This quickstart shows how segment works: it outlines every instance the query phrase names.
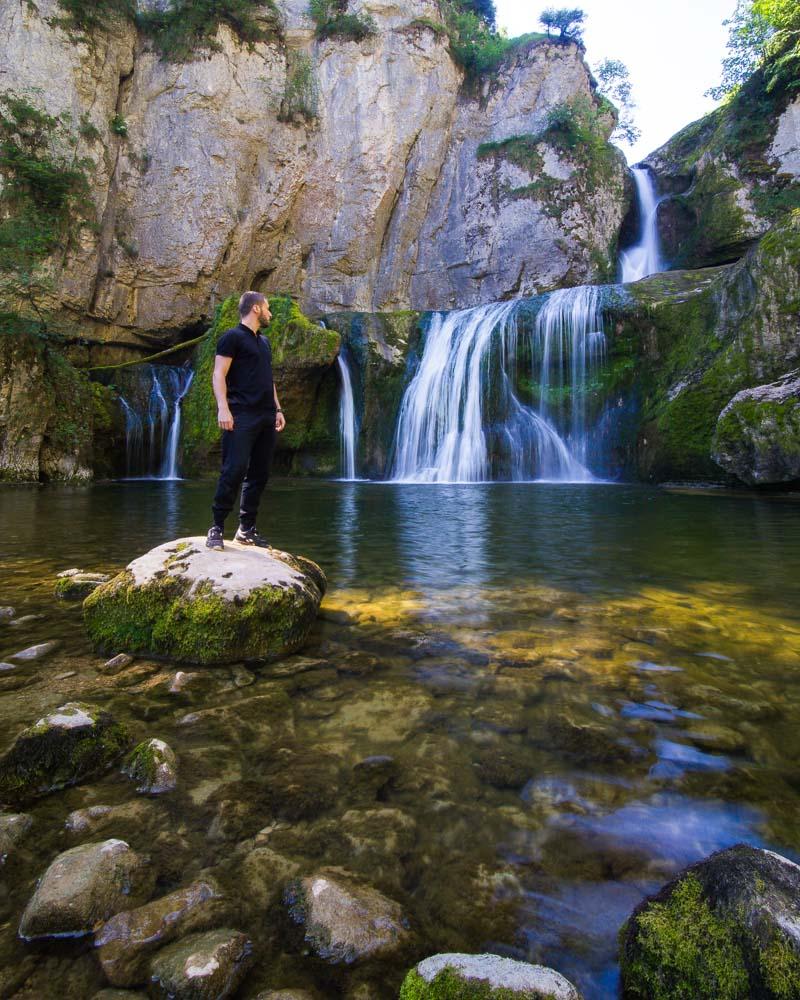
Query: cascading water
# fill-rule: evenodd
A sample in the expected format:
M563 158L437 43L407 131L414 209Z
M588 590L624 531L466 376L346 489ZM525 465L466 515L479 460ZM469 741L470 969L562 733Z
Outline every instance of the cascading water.
M181 404L192 383L194 373L187 367L144 365L127 379L124 386L125 394L120 393L119 400L125 416L126 436L126 477L131 478L174 480L179 478L178 461L181 420Z
M339 408L339 422L342 458L342 470L343 478L347 480L356 480L356 453L358 429L352 381L349 367L344 353L340 351L337 357L337 365L341 380L341 388Z
M526 339L531 361L531 406L521 401L516 388L521 315L530 313L532 302L525 300L495 304L443 314L435 314L428 330L422 359L402 401L395 439L394 459L391 476L395 481L468 483L500 479L523 481L537 479L584 482L594 479L584 463L587 450L585 407L587 375L602 360L605 345L598 288L582 287L555 292L547 296ZM569 417L564 421L563 400L569 396Z
M641 223L638 242L620 254L620 276L623 283L633 282L664 270L664 264L661 256L657 214L660 200L656 195L655 188L651 174L646 168L634 167L632 171L636 188Z

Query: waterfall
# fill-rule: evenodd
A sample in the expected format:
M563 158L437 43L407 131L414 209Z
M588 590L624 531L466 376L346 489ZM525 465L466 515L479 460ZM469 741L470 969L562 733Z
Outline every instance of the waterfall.
M632 171L636 188L641 223L638 242L620 254L620 263L621 279L623 283L633 282L665 269L661 256L657 214L660 200L656 195L653 180L648 169L641 167L633 167Z
M339 408L339 422L342 458L342 473L344 480L356 480L356 451L358 431L352 382L349 367L342 351L337 355L337 364L341 380L341 390Z
M398 419L391 476L395 481L468 483L500 479L523 481L538 479L587 482L594 478L585 465L587 446L585 407L588 374L602 361L605 349L599 289L582 287L555 292L545 298L533 325L525 335L520 326L521 316L526 320L533 304L525 300L493 304L432 316L419 367L405 393ZM519 398L518 359L521 339L530 361L530 405ZM563 402L569 402L566 418Z
M126 477L139 478L173 480L179 478L178 461L181 420L181 403L192 383L193 373L190 368L161 365L143 365L134 372L127 373L121 377L122 384L119 388L119 401L125 417L126 439Z

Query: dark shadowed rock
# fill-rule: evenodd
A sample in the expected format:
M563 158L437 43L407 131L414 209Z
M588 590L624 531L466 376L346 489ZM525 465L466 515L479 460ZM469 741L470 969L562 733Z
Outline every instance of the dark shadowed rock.
M149 896L154 882L154 872L148 860L135 852L123 840L110 839L103 842L78 846L59 855L46 870L24 912L19 927L19 935L26 940L45 937L81 936L91 932L95 924L132 905L137 905Z
M6 860L12 855L15 849L29 831L33 822L32 817L27 814L18 814L0 813L0 865L5 864Z
M683 871L659 892L638 905L622 932L621 966L623 995L628 1000L671 1000L676 997L690 997L694 1000L781 1000L800 995L800 866L777 854L742 844L716 853Z
M224 1000L236 991L253 961L251 941L243 934L231 929L219 929L189 936L161 950L151 963L151 979L155 996L166 996L172 1000Z

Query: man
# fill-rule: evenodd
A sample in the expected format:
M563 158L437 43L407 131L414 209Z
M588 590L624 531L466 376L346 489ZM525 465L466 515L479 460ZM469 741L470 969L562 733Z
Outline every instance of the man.
M268 481L276 434L284 429L285 422L273 380L271 347L268 339L259 333L260 328L267 325L272 317L267 298L261 293L249 291L243 294L239 303L240 325L225 332L217 343L212 385L218 408L218 424L222 431L222 468L212 506L213 524L208 532L206 546L222 551L225 521L241 487L240 522L234 539L242 544L268 547L268 541L255 530L260 498Z

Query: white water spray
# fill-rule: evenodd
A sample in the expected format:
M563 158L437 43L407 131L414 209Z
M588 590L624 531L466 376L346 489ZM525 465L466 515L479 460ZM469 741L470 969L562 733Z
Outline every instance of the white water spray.
M342 458L342 470L343 478L347 480L356 480L356 452L358 431L352 382L349 367L341 351L337 357L337 365L341 380L341 388L339 408L339 423Z
M664 265L661 255L657 216L660 200L657 196L651 174L646 168L634 167L632 171L636 187L641 223L639 239L637 243L621 253L620 258L621 281L624 283L633 282L664 270Z

